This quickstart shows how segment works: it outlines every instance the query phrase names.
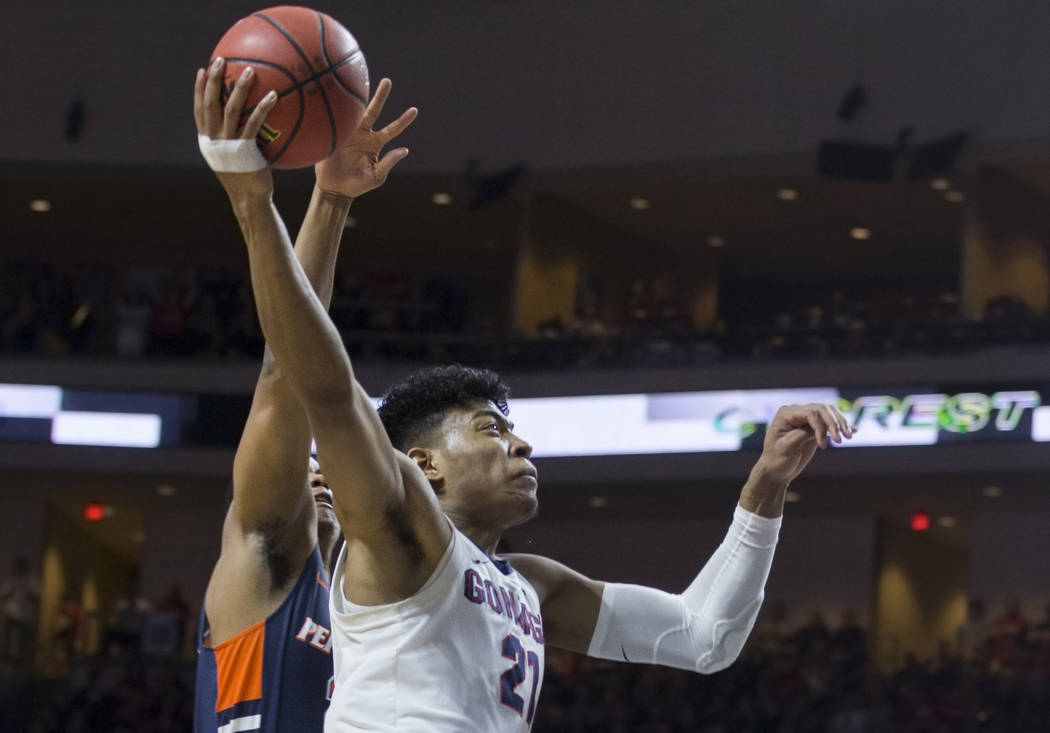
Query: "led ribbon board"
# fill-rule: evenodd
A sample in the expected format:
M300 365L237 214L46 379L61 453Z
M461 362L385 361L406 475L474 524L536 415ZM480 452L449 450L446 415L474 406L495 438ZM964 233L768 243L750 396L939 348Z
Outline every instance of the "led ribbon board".
M927 446L953 443L1050 441L1050 407L1042 406L1042 392L1034 389L1011 389L987 392L918 390L844 390L825 388L751 390L525 399L513 400L511 409L518 433L531 442L537 457L553 457L736 451L760 447L766 427L780 405L816 403L835 405L859 430L851 440L840 445L846 448L885 446Z
M513 399L510 412L518 433L533 445L536 457L560 457L720 452L760 448L766 427L780 405L816 403L836 405L860 431L843 448L883 446L928 446L953 443L1050 442L1050 406L1043 406L1043 395L1050 394L1050 387L1006 386L1000 389L949 389L918 384L911 388L844 389L829 387L582 396ZM90 392L53 386L0 384L0 441L153 448L162 445L198 445L184 436L199 434L201 421L214 424L215 410L206 410L197 418L194 397L149 393ZM240 417L220 437L209 445L234 446L240 434Z
M135 402L157 402L156 396L79 392L55 386L0 384L0 439L24 442L50 442L55 444L121 447L154 448L161 444L162 432L162 417L157 414L124 411L126 406ZM98 409L74 409L79 402L85 405L102 402Z

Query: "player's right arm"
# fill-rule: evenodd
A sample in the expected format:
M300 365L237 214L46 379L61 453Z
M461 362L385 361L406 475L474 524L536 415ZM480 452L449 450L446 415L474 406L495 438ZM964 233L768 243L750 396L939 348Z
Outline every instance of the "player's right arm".
M219 643L271 614L282 601L317 542L316 513L312 493L306 482L306 458L310 442L310 421L267 346L248 417L236 453L233 470L233 498L224 523L221 554L213 573L205 602L213 643ZM343 151L318 165L316 183L294 251L323 307L327 309L331 302L336 262L348 212L353 199L383 184L383 178L375 176L368 157L375 142L372 125L380 114L390 90L390 80L382 80L369 104L364 119ZM415 110L409 110L390 126L395 136L411 123ZM194 114L202 115L203 90L198 88Z
M277 362L307 414L325 473L333 492L335 507L354 562L354 590L350 599L366 604L404 599L420 587L438 563L451 537L450 529L424 476L416 466L393 448L365 389L358 383L340 337L293 254L287 232L273 204L273 182L269 166L250 172L217 172L242 231L248 251L251 279L261 327ZM202 97L201 134L213 138L252 140L276 100L275 94L264 99L239 131L239 119L248 84L237 85L224 110L220 102L221 63L211 68L206 82L198 80ZM384 175L400 156L388 154L373 164Z

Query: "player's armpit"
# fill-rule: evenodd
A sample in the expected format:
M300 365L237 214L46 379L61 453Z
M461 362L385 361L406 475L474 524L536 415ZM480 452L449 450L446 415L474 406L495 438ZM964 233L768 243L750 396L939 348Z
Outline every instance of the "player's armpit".
M401 502L387 506L369 525L358 527L354 533L348 535L343 589L345 598L355 604L372 606L398 602L415 594L438 567L452 539L450 522L441 511L433 490L414 461L397 451L394 458L402 475L404 496Z

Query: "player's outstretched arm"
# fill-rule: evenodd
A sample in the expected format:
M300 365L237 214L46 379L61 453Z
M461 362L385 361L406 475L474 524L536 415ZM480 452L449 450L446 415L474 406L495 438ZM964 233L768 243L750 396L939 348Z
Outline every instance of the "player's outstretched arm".
M292 252L287 232L272 202L273 187L271 170L264 166L243 172L215 171L229 197L248 249L252 285L262 330L280 368L306 412L319 449L319 457L335 496L338 516L348 538L371 537L390 540L389 512L406 506L406 487L402 463L398 460L367 394L357 381L339 335ZM251 78L241 78L224 109L219 98L222 61L211 68L206 80L199 73L196 88L201 134L213 139L251 141L277 98L269 95L255 108L242 128L238 120ZM440 559L450 532L421 473L410 490L423 496L412 505L425 558ZM369 161L371 175L381 182L392 167L405 153L403 149ZM329 166L318 166L318 195L332 191ZM387 129L375 133L385 142L397 132ZM395 573L404 568L385 568Z
M233 476L233 499L224 527L222 552L212 584L223 591L208 595L208 613L214 639L219 642L271 613L317 543L315 505L306 478L306 459L310 441L310 427L307 415L268 347L247 421L235 456ZM322 306L327 310L331 301L337 257L347 215L353 199L383 184L385 170L377 168L377 153L382 146L378 136L395 137L409 125L417 112L412 107L379 134L371 128L385 104L391 84L382 79L358 129L344 149L316 166L317 181L294 251ZM198 127L204 129L202 104L195 105ZM407 150L392 151L397 158L403 157Z
M762 454L745 484L728 535L684 593L676 595L643 586L595 582L553 561L535 556L513 556L512 562L534 585L541 598L545 638L553 645L607 659L660 664L702 672L715 672L731 664L738 656L758 614L778 535L786 488L811 460L817 448L852 437L853 429L835 407L820 405L782 407L768 427Z

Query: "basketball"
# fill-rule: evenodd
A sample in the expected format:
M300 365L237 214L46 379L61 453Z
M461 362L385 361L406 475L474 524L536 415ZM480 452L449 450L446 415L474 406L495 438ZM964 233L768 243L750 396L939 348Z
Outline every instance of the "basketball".
M256 77L245 102L244 120L270 89L277 92L278 100L257 136L261 152L273 167L288 169L310 166L329 156L348 140L360 123L369 95L368 71L363 54L353 35L342 25L326 14L304 7L280 6L261 10L240 20L229 29L215 47L211 59L222 56L226 61L223 89L224 102L246 65L253 67Z

